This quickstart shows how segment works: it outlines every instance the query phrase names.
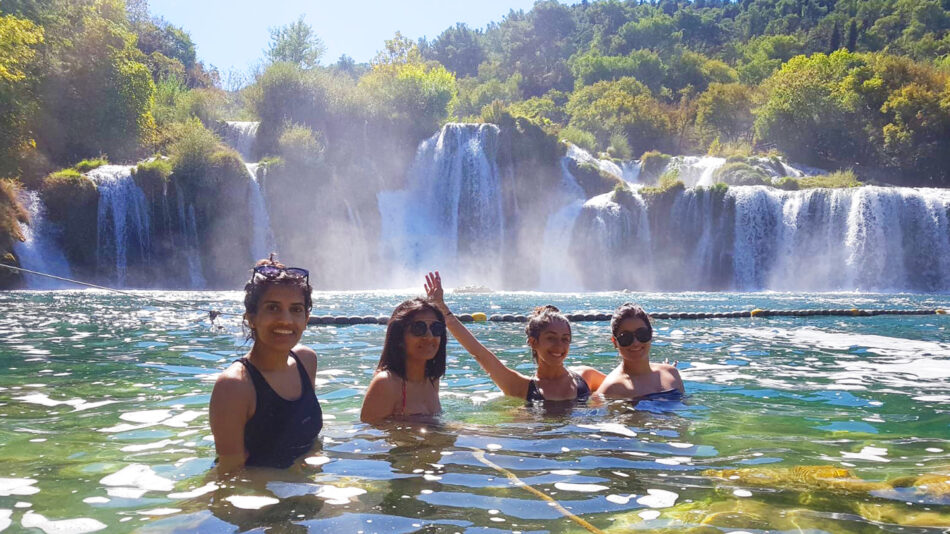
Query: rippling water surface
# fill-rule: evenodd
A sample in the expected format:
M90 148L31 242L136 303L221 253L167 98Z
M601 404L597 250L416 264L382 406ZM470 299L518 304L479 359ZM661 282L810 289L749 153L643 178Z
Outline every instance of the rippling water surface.
M377 429L357 422L361 398L381 350L384 326L310 327L302 340L319 353L318 392L326 419L320 442L301 469L251 471L244 480L221 485L206 476L215 455L205 412L215 375L246 350L238 318L225 315L213 327L204 314L145 299L154 296L182 305L239 313L242 294L143 292L131 297L93 292L0 292L0 530L37 528L47 532L130 531L230 532L277 527L278 532L584 532L585 526L564 516L571 513L598 532L671 531L694 527L726 532L941 532L950 527L950 336L948 316L820 317L657 321L653 360L677 362L690 393L684 400L590 405L548 412L505 398L457 343L449 342L449 368L442 387L444 417L435 425L400 423ZM651 311L704 311L749 309L950 307L947 295L789 294L498 294L449 296L449 304L458 312L524 313L536 304L553 303L566 312L606 311L634 299ZM408 293L315 293L314 314L387 315ZM511 365L529 374L533 368L521 324L473 324L475 335ZM608 370L618 361L605 323L575 323L570 360ZM547 498L520 486L512 476Z

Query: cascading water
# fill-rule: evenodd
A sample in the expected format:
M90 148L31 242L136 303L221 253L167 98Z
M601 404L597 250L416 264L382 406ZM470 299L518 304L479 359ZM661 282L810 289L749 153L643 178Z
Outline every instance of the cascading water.
M570 155L561 158L561 176L555 202L558 207L548 218L545 226L541 250L540 275L540 287L550 291L576 291L582 289L583 285L576 268L568 253L570 246L575 222L584 205L584 192L570 172L568 162Z
M177 201L179 240L184 246L184 255L188 270L188 276L191 288L198 289L206 287L207 283L203 271L194 205L189 203L186 209L184 196L176 186L175 190Z
M29 213L29 223L20 225L25 241L14 243L14 251L22 268L65 278L72 278L71 270L63 252L56 242L62 230L54 224L46 220L45 206L35 191L25 191L21 196L20 201ZM51 278L31 274L23 274L27 289L55 289L69 285Z
M98 219L97 262L99 272L103 273L112 270L115 274L113 280L121 287L125 285L130 261L146 266L150 259L150 228L148 203L144 193L133 180L132 173L134 166L122 165L105 165L89 172L88 176L96 183L99 192Z
M638 193L628 193L624 200L618 200L614 193L606 193L588 200L583 206L579 219L575 225L571 245L571 255L577 265L582 265L581 272L586 288L599 290L612 289L649 289L654 287L652 263L652 242L646 206Z
M266 258L270 253L275 251L276 246L265 201L258 178L259 163L245 163L250 177L248 185L248 203L250 210L252 237L250 254L252 263L262 258Z
M394 279L397 284L416 285L419 272L437 267L453 274L457 283L496 286L502 282L500 270L503 255L504 223L500 178L496 162L498 127L490 124L446 124L441 131L421 144L408 175L407 187L403 190L380 192L377 198L381 219L380 254L393 262Z
M243 160L248 161L253 160L253 151L257 133L260 123L249 121L227 121L223 130L223 135L225 142L236 150L241 154Z

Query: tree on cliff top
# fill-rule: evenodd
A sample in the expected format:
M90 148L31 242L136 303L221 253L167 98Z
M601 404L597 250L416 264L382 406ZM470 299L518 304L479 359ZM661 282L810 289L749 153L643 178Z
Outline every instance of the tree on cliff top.
M271 39L269 47L265 53L270 62L287 62L295 64L304 69L310 69L317 66L326 49L322 40L316 35L311 26L304 21L304 17L302 14L296 21L282 27L270 29Z

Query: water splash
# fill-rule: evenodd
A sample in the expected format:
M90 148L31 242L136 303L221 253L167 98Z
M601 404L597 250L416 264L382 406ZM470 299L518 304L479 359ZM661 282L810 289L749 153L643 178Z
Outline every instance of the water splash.
M258 180L259 163L245 163L250 179L248 183L248 203L250 210L252 237L250 254L252 263L267 256L276 249L275 239L272 231L268 212L261 185Z
M46 212L44 204L35 191L24 191L21 195L20 201L29 213L29 224L19 224L25 241L14 243L14 251L22 268L66 278L72 278L71 269L65 256L58 243L62 229L46 219ZM54 289L66 286L63 282L48 278L30 274L24 274L27 289Z

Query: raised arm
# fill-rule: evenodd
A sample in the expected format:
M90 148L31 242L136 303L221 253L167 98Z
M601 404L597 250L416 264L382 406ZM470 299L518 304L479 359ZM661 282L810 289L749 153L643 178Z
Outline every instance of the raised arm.
M492 352L482 345L448 308L444 302L443 290L440 276L438 272L430 273L426 277L425 289L429 301L445 315L446 325L448 329L456 339L475 359L488 374L495 384L507 395L520 398L526 398L530 379L520 373L509 368L496 357Z

